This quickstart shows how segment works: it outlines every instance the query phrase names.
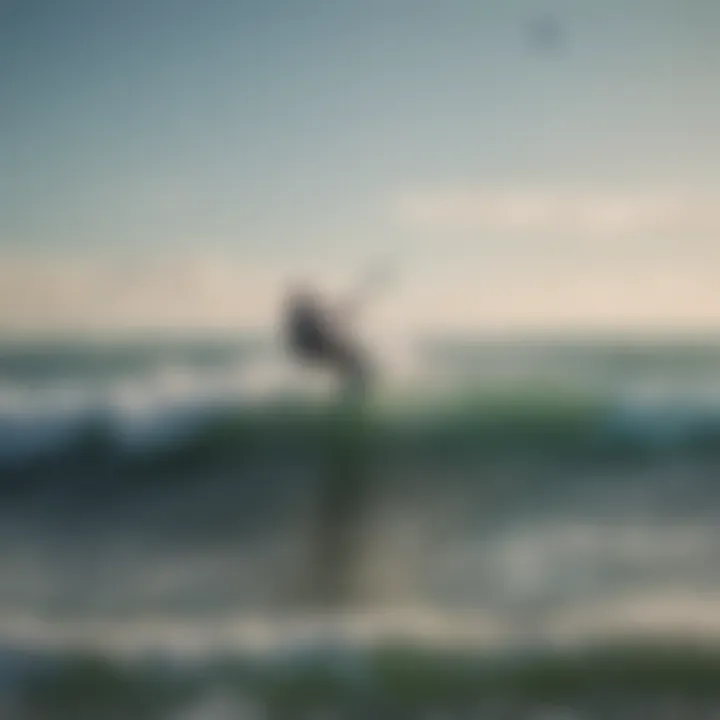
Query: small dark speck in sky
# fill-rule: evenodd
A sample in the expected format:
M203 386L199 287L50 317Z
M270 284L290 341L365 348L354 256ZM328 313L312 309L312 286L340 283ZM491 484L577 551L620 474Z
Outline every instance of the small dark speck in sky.
M531 19L526 25L525 32L528 44L531 50L539 54L549 55L557 53L562 49L564 38L562 28L559 21L555 16L549 15L542 15Z

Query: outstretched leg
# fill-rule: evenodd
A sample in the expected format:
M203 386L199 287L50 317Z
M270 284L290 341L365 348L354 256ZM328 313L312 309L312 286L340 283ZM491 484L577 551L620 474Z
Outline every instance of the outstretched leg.
M329 423L327 464L319 486L313 534L314 600L322 606L339 609L361 602L363 598L363 571L366 535L371 489L370 446L364 404L360 396L343 393L329 414Z

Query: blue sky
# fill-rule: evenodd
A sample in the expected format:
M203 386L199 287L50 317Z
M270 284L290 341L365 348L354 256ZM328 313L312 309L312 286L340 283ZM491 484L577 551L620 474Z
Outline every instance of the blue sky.
M192 325L267 322L280 277L302 268L328 276L387 251L409 264L398 322L422 315L436 323L513 324L713 323L719 318L701 293L713 284L720 179L720 84L720 6L707 0L203 0L0 0L0 253L22 301L0 297L0 327L167 322ZM557 43L544 49L533 30L545 23L556 29Z

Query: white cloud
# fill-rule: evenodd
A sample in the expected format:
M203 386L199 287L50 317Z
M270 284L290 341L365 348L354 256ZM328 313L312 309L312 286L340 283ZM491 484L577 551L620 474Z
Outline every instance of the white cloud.
M570 187L532 187L509 186L406 190L394 198L393 215L404 226L430 231L453 232L475 231L502 234L553 234L612 238L671 233L713 234L720 231L720 197L675 190L622 190Z

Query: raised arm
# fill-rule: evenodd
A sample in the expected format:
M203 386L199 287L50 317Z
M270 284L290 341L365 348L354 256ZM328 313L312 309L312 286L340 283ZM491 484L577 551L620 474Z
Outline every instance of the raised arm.
M360 281L354 291L336 303L334 315L342 323L352 322L362 309L366 302L387 286L394 275L393 267L386 263L372 268Z

